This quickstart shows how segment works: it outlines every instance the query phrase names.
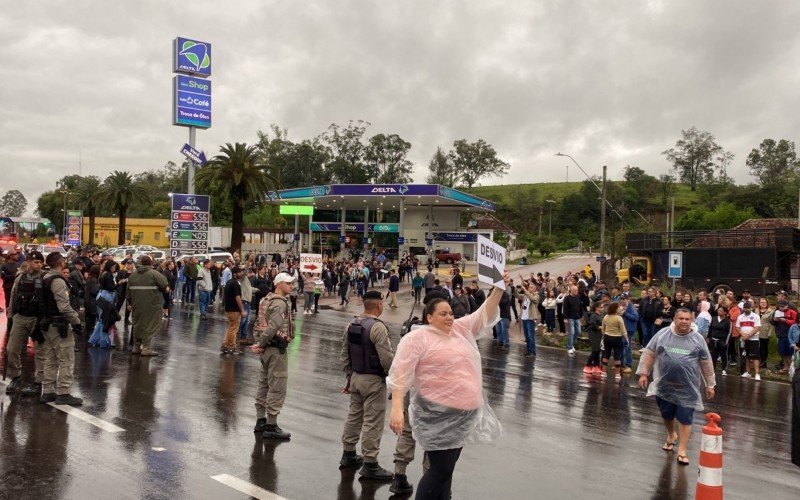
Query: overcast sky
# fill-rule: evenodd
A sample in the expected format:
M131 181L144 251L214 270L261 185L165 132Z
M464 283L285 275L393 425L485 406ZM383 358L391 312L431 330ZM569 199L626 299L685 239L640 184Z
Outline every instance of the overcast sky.
M681 130L694 126L712 132L720 144L737 155L729 173L740 183L750 181L744 162L747 153L767 137L798 140L800 99L800 3L795 1L644 1L636 0L480 2L430 1L217 1L169 2L162 0L120 2L74 1L5 2L0 12L0 152L4 164L0 192L19 188L28 198L31 213L37 196L63 175L77 173L80 153L83 173L103 176L115 169L137 172L184 160L178 151L187 139L188 129L171 125L171 40L179 35L212 43L213 127L197 134L198 147L211 156L222 142L254 142L257 131L275 123L289 129L290 140L315 137L333 123L362 119L372 123L369 133L396 133L413 144L410 158L416 163L415 181L424 182L427 162L438 145L449 149L455 139L486 139L512 167L509 175L483 184L564 181L566 159L552 156L559 151L571 154L591 174L599 174L604 163L613 179L630 163L657 175L669 170L661 152L675 143ZM569 169L570 181L583 178L576 168Z

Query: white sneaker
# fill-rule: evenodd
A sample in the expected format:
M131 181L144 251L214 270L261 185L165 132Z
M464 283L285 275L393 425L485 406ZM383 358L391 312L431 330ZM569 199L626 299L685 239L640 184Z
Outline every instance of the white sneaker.
M572 348L571 347L568 351L568 355L573 356L575 354L575 350Z
M727 374L726 370L722 370L721 375L723 376L727 376Z
M740 376L743 378L752 378L752 376L749 372L745 372Z
M756 374L754 378L755 381L760 381L761 379L760 374Z

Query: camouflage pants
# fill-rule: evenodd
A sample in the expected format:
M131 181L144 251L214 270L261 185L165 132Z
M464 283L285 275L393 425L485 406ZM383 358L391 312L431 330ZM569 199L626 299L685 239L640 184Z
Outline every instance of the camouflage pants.
M273 424L277 423L277 417L280 412L285 401L288 377L288 368L287 355L280 353L277 347L267 347L265 352L261 354L261 374L255 400L257 418L267 418L268 423Z

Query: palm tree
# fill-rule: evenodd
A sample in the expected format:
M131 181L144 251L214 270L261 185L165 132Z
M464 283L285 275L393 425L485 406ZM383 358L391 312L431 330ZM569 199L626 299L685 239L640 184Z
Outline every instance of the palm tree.
M135 202L147 202L147 192L141 185L134 183L131 175L127 172L113 171L104 181L100 187L97 194L97 201L102 205L117 212L119 229L118 238L118 244L122 246L125 242L125 221L128 208Z
M71 196L72 200L83 210L84 216L89 218L89 230L88 245L94 245L95 223L95 219L98 206L97 196L101 185L100 179L95 176L88 176L80 179Z
M220 154L211 159L198 173L196 179L198 186L207 192L215 192L221 198L228 198L232 203L232 227L231 250L235 251L240 250L244 235L244 212L246 203L251 200L263 201L267 192L278 188L278 183L272 170L265 162L255 146L249 146L243 143L226 144L220 148Z

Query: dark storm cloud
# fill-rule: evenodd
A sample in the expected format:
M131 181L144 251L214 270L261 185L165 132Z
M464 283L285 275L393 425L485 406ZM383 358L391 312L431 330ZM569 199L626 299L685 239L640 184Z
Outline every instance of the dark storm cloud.
M669 168L659 153L674 144L681 130L693 126L713 132L720 144L738 155L730 172L739 182L749 181L743 159L765 137L798 138L798 6L793 2L738 1L435 2L261 2L126 2L19 2L6 5L0 14L0 154L23 175L4 178L0 190L18 188L31 198L53 187L54 178L77 171L80 150L84 172L103 176L113 168L137 172L182 159L177 151L186 139L186 129L170 126L171 38L180 34L213 43L214 126L198 133L198 145L212 154L223 141L253 141L256 130L277 122L296 140L322 133L330 123L361 119L372 122L371 132L396 132L411 142L419 182L437 144L449 148L455 139L487 139L512 166L509 176L488 182L514 183L564 180L564 160L553 156L556 151L570 153L592 174L606 164L617 179L627 163L661 174Z

